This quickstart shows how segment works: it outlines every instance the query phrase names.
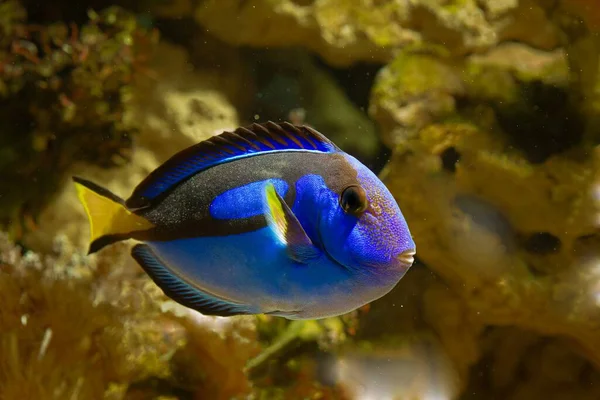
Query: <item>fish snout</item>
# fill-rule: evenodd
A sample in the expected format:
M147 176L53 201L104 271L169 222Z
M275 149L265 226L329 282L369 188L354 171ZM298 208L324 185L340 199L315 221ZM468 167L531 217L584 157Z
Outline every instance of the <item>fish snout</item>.
M411 267L414 262L414 257L416 253L416 249L407 249L401 253L396 257L397 261L399 261L402 267L407 270Z

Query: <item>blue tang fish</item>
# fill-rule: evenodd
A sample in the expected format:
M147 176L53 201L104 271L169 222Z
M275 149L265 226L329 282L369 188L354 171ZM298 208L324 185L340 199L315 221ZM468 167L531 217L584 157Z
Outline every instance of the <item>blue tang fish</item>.
M394 198L378 177L356 159L345 153L323 135L310 127L268 122L244 127L212 137L178 153L148 175L126 201L90 181L74 177L76 188L89 218L91 234L90 254L116 242L131 239L141 242L132 247L132 256L167 296L179 303L207 315L228 316L247 314L266 314L295 319L318 319L347 313L383 296L395 286L413 263L415 245L406 222Z

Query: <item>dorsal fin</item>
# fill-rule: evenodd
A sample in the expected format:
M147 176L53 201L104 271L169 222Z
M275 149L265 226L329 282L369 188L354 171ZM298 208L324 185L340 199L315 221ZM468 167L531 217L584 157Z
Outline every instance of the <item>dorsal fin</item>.
M181 151L173 156L147 176L136 188L131 196L126 202L127 207L133 209L145 207L152 200L189 177L210 167L227 162L246 157L282 151L303 151L329 153L338 152L339 148L319 132L307 126L297 126L287 122L277 123L270 121L263 124L255 123L247 127L241 127L232 132L226 131Z

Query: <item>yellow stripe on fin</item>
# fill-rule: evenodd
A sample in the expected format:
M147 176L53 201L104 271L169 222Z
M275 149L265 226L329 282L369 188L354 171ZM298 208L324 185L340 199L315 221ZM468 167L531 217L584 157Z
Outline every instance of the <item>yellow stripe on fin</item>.
M298 220L289 207L276 191L274 185L269 181L265 187L266 203L267 208L266 215L267 222L281 243L285 245L289 257L294 260L301 263L307 263L312 259L320 255L320 251L315 247Z
M152 228L154 225L144 218L133 213L126 208L122 200L105 189L88 181L78 178L72 178L74 179L78 197L83 205L89 221L90 227L90 245L102 238L111 235L126 235L132 232L146 230ZM113 241L108 241L105 245L109 244ZM100 250L97 247L94 251Z
M267 217L269 223L273 228L276 235L283 245L288 245L286 237L288 226L283 208L281 203L279 200L278 195L273 184L270 181L266 186L266 199L268 208Z

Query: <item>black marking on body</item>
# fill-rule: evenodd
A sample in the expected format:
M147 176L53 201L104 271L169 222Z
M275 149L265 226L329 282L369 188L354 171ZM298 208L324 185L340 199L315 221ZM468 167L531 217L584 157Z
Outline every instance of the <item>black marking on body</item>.
M155 227L149 230L133 233L132 238L140 240L163 241L206 236L220 236L250 232L267 226L266 218L262 215L246 218L226 220L215 219L210 214L209 207L214 198L228 190L254 182L272 178L284 179L290 187L283 200L291 207L295 200L296 194L295 185L298 179L308 174L314 174L322 177L329 189L339 194L349 185L358 184L357 173L341 153L325 153L294 151L287 151L260 155L217 165L194 175L179 184L163 195L153 201L151 205L135 212L153 223Z

